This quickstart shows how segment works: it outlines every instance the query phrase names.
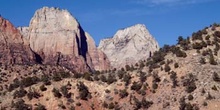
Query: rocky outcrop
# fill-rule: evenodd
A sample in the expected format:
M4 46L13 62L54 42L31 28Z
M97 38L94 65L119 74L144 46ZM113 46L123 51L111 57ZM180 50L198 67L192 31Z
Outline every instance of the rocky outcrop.
M104 67L105 70L110 69L110 63L107 57L101 50L97 49L96 44L95 46L95 42L91 36L86 32L87 33L85 33L88 44L88 48L87 61L88 65L90 65L96 69L97 70L103 70Z
M29 45L29 40L28 35L29 31L29 27L18 27L17 29L19 30L22 36L23 40L25 44Z
M155 51L159 50L159 46L157 42L148 31L145 26L146 25L138 24L136 25L135 25L125 29L117 31L117 33L112 37L114 38L109 38L101 40L101 41L98 48L102 50L107 56L113 68L118 68L123 67L126 65L128 65L136 63L140 60L146 59L152 55Z
M38 56L38 61L44 64L61 65L67 68L74 70L81 71L85 71L90 69L93 70L104 70L109 69L109 62L104 53L97 49L92 38L87 34L84 31L80 25L74 17L66 10L61 10L57 8L53 8L43 7L35 12L35 13L29 24L29 28L22 28L20 29L23 34L24 38L28 39L31 48ZM25 32L28 31L28 35L27 32Z
M9 21L4 19L5 18L0 17L0 63L8 65L9 64L29 64L34 63L35 59L35 56L28 45L29 44L24 43L23 38L22 40L22 36L19 31L19 30L14 27Z

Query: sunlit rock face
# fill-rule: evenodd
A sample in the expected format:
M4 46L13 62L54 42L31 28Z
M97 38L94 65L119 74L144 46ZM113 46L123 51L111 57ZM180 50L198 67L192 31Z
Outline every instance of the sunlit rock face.
M136 63L140 60L146 59L152 55L155 51L159 50L159 46L158 43L152 35L150 34L145 25L141 24L138 24L133 26L117 31L117 33L111 38L109 38L101 40L101 41L98 48L102 50L107 56L108 57L111 64L112 68L118 68L122 67L126 65L130 65Z
M105 70L109 68L109 64L108 60L105 55L99 50L95 47L93 39L84 31L76 19L66 10L62 10L57 8L53 8L43 7L35 12L33 17L30 22L28 29L28 34L25 32L23 32L25 38L29 40L30 47L38 56L38 61L44 64L61 65L67 68L78 71L99 70Z

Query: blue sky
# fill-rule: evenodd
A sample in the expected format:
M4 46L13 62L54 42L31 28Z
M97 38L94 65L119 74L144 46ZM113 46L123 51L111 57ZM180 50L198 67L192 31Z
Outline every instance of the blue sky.
M175 44L177 39L179 35L186 37L191 35L191 33L210 25L215 22L220 24L220 0L0 0L0 15L9 20L16 26L28 26L29 23L36 10L45 6L54 7L58 7L62 9L66 9L76 18L77 18L84 30L90 33L95 40L98 46L100 39L113 36L117 30L139 23L141 24L145 24L149 31L154 36L161 47L165 44Z

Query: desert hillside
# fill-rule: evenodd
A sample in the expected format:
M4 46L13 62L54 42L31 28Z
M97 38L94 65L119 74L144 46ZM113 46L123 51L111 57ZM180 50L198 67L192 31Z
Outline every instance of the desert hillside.
M45 65L40 64L28 65L7 65L1 64L0 69L1 76L0 91L1 95L0 99L1 109L4 110L12 109L19 110L58 110L62 109L77 110L106 110L110 109L119 110L147 110L145 109L154 110L219 110L220 106L220 96L219 92L220 88L220 69L219 65L220 61L219 57L220 53L220 25L215 23L210 26L193 33L191 37L185 39L182 36L178 37L178 43L175 45L165 45L158 51L153 54L150 58L140 61L133 65L126 65L122 68L103 71L96 71L92 73L88 72L82 73L74 71L71 71L61 66Z

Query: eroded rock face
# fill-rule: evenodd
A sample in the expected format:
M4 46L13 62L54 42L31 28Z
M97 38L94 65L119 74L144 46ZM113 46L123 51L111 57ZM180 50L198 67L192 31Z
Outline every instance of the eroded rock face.
M159 46L158 43L152 36L148 31L145 26L146 25L139 24L117 31L117 33L112 37L114 38L109 38L101 40L101 41L98 48L102 50L107 56L113 68L118 68L123 67L126 65L130 65L136 63L140 60L146 59L152 55L155 51L159 50Z
M28 64L35 63L35 56L32 52L28 44L24 43L23 38L22 40L22 36L19 31L19 30L14 27L9 21L4 19L5 18L0 17L0 63L5 64Z
M28 35L29 31L29 27L18 27L17 29L19 30L22 36L23 40L25 44L29 45L29 36Z
M87 63L93 67L97 70L105 70L110 69L110 63L107 57L101 50L97 49L96 44L95 46L95 42L91 36L86 32L87 33L85 33L88 44L88 50L87 59Z
M81 71L85 71L91 69L101 70L105 70L109 68L109 63L104 54L95 47L93 39L87 34L84 31L80 25L74 17L66 10L61 10L57 8L52 8L44 7L36 11L30 23L28 30L29 32L25 38L29 38L30 47L35 53L39 55L39 60L44 64L53 64L51 65L57 64L61 65L73 70ZM25 37L25 31L24 34Z

